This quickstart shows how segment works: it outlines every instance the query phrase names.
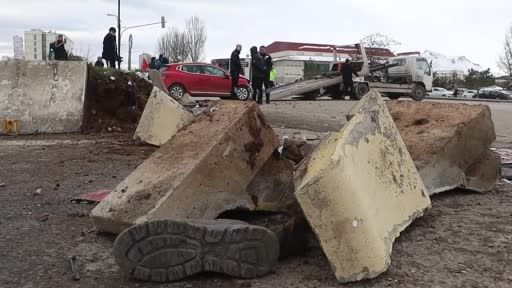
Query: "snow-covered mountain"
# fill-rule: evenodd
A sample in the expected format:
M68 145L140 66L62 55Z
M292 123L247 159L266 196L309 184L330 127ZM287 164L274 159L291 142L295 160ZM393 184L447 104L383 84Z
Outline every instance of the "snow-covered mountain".
M484 70L480 65L472 62L464 56L451 57L432 51L426 50L420 55L426 58L430 61L432 61L433 71L460 71L466 73L469 69L473 69L479 71Z

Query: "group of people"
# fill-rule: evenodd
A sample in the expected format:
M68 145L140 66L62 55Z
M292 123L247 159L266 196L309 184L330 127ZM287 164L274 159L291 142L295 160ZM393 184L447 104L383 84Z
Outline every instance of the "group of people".
M251 66L252 78L251 80L253 92L252 96L252 100L257 102L259 104L263 104L263 93L265 92L266 104L270 103L270 88L274 87L274 83L276 72L273 66L272 57L266 51L266 47L261 45L258 52L258 47L254 46L250 48L251 56ZM231 92L232 96L236 97L238 92L238 83L240 74L242 74L242 67L240 58L240 54L242 50L242 46L238 44L232 53L230 59L230 71L232 82Z

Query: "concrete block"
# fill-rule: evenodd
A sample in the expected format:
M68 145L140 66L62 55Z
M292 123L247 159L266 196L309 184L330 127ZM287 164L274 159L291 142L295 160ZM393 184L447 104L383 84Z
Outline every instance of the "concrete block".
M10 122L14 121L18 123L17 132L21 134L42 133L56 133L77 132L81 128L87 76L87 69L86 62L70 61L48 62L11 60L13 61L0 61L0 122L6 121ZM0 125L0 134L10 133L1 127L9 125Z
M220 101L212 112L199 115L193 122L179 132L144 162L113 190L113 192L92 211L92 218L97 229L118 234L128 226L150 220L162 218L183 218L214 219L222 212L240 207L253 210L256 206L245 189L273 152L278 145L278 140L272 129L255 103L234 101Z
M149 69L149 74L151 81L155 87L156 87L168 95L170 95L169 91L168 90L163 81L160 71L153 69Z
M414 219L423 215L423 211L430 206L430 200L422 181L390 115L378 92L373 90L359 102L359 109L343 129L328 136L299 168L296 181L297 187L296 196L311 226L315 232L338 280L342 282L348 282L375 277L387 270L394 240Z
M160 146L164 144L170 139L183 127L189 124L193 119L193 115L182 107L183 106L162 91L158 88L154 87L146 105L134 135L134 138L156 146Z
M294 167L293 163L287 160L281 160L272 155L256 175L247 188L247 192L251 197L255 205L256 210L267 211L273 211L277 212L282 211L287 211L287 208L296 201L294 194L295 190L294 181Z
M491 153L490 147L496 138L494 126L489 107L484 105L471 105L455 103L420 102L410 101L390 101L387 106L413 159L427 189L430 195L458 188L463 188L479 192L484 192L490 190L499 178L500 170L499 158Z

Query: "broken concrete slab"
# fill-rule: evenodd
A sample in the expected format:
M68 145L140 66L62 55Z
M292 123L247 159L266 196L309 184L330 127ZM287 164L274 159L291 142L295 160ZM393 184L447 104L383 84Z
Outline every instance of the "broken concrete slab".
M358 103L360 108L343 129L328 136L300 167L296 179L297 189L296 196L311 226L315 232L338 280L342 282L348 282L375 277L386 271L390 263L390 256L394 240L413 220L423 215L423 211L430 206L430 200L427 192L403 141L379 93L373 90Z
M490 154L490 147L496 138L494 126L489 107L484 105L475 105L447 103L404 101L390 101L387 106L412 157L430 195L457 188L462 188L482 192L489 191L499 178L500 170L499 157Z
M247 192L251 197L255 205L255 210L268 211L273 211L278 212L283 211L287 211L287 207L296 201L294 194L295 190L294 181L294 166L292 162L287 160L281 160L273 155L267 161L247 187Z
M162 78L161 72L157 70L153 69L150 69L149 72L150 78L154 86L158 88L162 91L168 95L170 95L170 94ZM198 104L197 103L189 94L185 93L182 98L178 99L174 99L179 103L182 105L186 107L194 107Z
M252 102L220 101L212 112L200 114L190 125L180 131L169 141L153 154L115 188L111 194L92 211L92 217L97 230L118 233L132 225L150 220L164 218L187 218L214 219L223 211L238 208L255 209L255 204L246 190L247 186L277 147L278 139L256 104Z
M53 62L12 60L10 61L0 61L0 134L64 133L78 132L82 124L87 74L87 63L78 61L57 61Z
M160 71L153 69L149 69L149 74L151 81L155 87L156 87L168 95L170 95L169 91L168 90L163 81Z
M300 163L300 162L314 150L313 145L309 144L306 140L301 140L291 139L285 138L283 142L282 157L292 161L296 164Z
M134 135L134 139L143 141L143 142L157 146L160 146L164 144L170 139L182 128L190 123L193 119L193 115L189 112L180 104L155 86L149 98Z

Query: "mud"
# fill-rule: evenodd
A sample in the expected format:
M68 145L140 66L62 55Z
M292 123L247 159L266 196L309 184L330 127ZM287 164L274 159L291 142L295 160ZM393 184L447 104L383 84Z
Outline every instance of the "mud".
M105 132L122 132L130 134L134 132L144 109L145 105L153 87L153 85L135 74L122 72L117 70L111 70L95 68L90 66L88 70L88 75L84 111L84 119L81 131L86 134Z

